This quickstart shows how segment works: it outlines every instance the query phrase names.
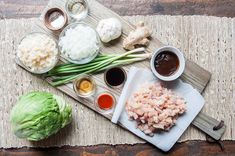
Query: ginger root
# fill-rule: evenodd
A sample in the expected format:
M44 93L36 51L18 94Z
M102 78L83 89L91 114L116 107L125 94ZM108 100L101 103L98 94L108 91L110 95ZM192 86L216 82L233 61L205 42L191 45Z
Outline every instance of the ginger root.
M127 38L124 39L123 44L123 48L127 50L131 50L135 49L135 46L138 45L147 46L149 44L149 40L148 37L150 37L151 33L149 29L143 24L145 23L141 21L138 25L137 25L135 30L131 31L127 37Z

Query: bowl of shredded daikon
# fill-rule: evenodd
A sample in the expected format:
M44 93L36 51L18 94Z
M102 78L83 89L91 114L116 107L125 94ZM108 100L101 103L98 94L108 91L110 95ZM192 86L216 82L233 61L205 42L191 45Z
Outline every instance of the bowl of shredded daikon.
M91 61L97 56L100 51L100 43L101 43L98 35L96 31L92 27L85 23L81 22L74 22L76 23L69 24L61 33L59 37L59 41L58 43L59 49L63 58L72 63L79 64L83 64L87 63Z

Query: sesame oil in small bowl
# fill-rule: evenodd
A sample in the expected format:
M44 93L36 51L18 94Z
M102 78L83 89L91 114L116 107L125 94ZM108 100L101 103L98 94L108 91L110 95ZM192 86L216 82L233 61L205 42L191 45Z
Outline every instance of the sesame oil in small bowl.
M93 80L91 76L84 74L74 81L73 86L74 90L78 96L82 98L86 98L91 96L95 94L96 90L96 84L94 80Z

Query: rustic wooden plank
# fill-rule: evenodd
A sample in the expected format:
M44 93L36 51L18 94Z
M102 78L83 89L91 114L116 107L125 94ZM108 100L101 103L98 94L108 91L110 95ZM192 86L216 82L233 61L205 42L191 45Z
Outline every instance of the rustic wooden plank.
M50 148L22 148L14 149L16 148L6 149L0 149L0 156L26 156L24 155L31 156L49 156L53 155L60 156L73 156L77 155L84 156L155 156L153 155L162 156L191 156L195 155L206 156L212 156L216 155L223 156L231 156L235 155L235 141L224 141L222 142L224 146L224 150L223 152L217 144L213 144L203 141L188 141L183 143L177 143L172 150L167 153L164 153L159 150L148 144L123 145L105 145L89 146L85 146L73 147L69 146Z
M123 28L123 34L121 38L119 43L115 43L115 46L103 45L102 52L114 52L118 53L123 51L122 44L123 39L127 36L130 31L134 29L133 25L125 20L117 14L102 5L96 1L90 1L89 6L90 4L89 16L85 20L85 22L95 27L101 19L112 17L118 18L122 22ZM191 61L187 60L186 63L186 68L184 73L182 77L183 81L192 85L200 92L202 92L206 86L210 79L211 75L210 73L196 64ZM207 118L207 115L202 114L202 116L199 115L200 118L196 119L192 124L209 135L213 138L219 140L217 139L221 138L225 130L225 128L220 131L215 131L211 130L211 127L216 125L219 122L216 120L210 120L210 117ZM93 103L94 99L81 99L76 96L71 85L68 85L57 88L60 90L80 102L84 104L93 110L99 113L95 107ZM38 23L38 28L43 30L57 38L59 33L54 33L45 28L42 23L44 12L49 8L54 7L58 7L63 8L65 4L64 0L57 1L51 0L46 8L42 14L41 18L41 22ZM147 47L147 52L151 52L155 51L155 49L165 45L157 39L152 39L148 48ZM97 81L99 81L98 86L103 89L107 89L103 80L101 80L101 74L97 75L99 76L95 76ZM141 67L149 67L148 61L142 63L138 63L134 65ZM117 93L117 90L109 89L114 93L117 98L120 93L120 89ZM102 115L109 119L111 118L112 114L107 115ZM202 117L208 119L206 120L201 120ZM50 79L47 79L48 82L51 83ZM124 68L128 71L129 67ZM194 124L195 123L202 123L200 124Z
M201 113L200 112L200 116L199 114L196 119L193 121L193 125L205 132L211 136L216 140L219 140L223 135L225 131L226 127L224 124L219 130L213 130L213 129L215 126L220 124L220 122L209 116L205 114Z
M47 4L49 0L36 0L38 1L32 0L0 0L0 18L27 18L36 17L40 16L41 12Z
M133 0L97 0L100 2L106 6L106 7L110 8L116 12L121 15L150 15L204 15L217 16L224 17L222 16L231 17L235 17L235 11L234 13L235 4L233 0L187 0L189 1L181 0ZM38 17L41 13L41 12L47 4L49 0L36 0L38 1L32 0L0 0L0 17L9 18L23 18Z
M192 61L191 61L188 59L187 58L186 64L185 71L183 75L182 74L181 79L189 84L190 84L194 87L201 93L203 92L209 81L211 76L211 73L201 67Z

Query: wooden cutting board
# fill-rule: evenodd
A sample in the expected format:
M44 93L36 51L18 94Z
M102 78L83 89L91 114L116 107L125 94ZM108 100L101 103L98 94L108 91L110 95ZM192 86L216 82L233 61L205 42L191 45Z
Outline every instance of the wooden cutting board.
M123 53L125 52L122 47L122 43L123 39L127 36L129 32L135 28L134 26L115 13L110 10L94 0L89 1L89 16L83 21L89 24L95 28L100 20L106 18L115 17L119 19L122 23L123 29L123 34L119 41L111 44L106 45L102 47L102 53ZM190 84L200 92L202 93L210 79L211 75L209 72L199 66L195 63L187 59L185 71L182 76L181 79L185 82ZM219 130L215 131L213 129L214 126L219 124L219 121L216 120L201 112L197 117L192 124L202 130L215 139L219 140L223 134L225 130L225 126ZM56 38L58 38L59 32L55 33L47 29L43 24L43 16L46 10L53 7L59 7L64 9L65 4L65 0L51 0L46 8L42 14L40 20L35 25L35 31L42 31L52 35ZM79 102L85 105L96 112L98 112L93 102L93 99L82 99L78 97L73 90L72 85L68 84L63 86L58 87L58 89L65 93ZM103 77L103 73L94 75L95 80L101 90L108 90L114 94L118 98L120 94L121 90L114 90L107 87L104 82ZM165 45L157 39L152 39L150 44L146 51L153 52L158 48ZM138 67L149 68L149 61L142 61L144 62L132 64ZM105 115L101 114L110 120L112 116L112 114ZM125 70L128 71L130 66L125 66ZM51 83L50 77L45 80ZM70 18L69 22L73 22Z

